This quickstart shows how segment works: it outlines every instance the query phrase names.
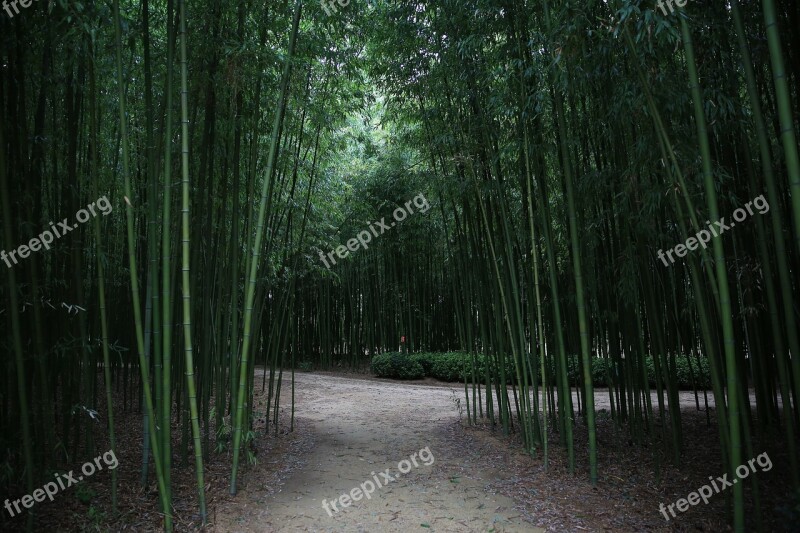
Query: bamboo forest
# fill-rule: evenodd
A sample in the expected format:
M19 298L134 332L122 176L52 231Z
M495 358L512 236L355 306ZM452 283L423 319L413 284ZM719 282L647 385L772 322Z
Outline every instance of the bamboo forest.
M800 2L782 0L0 0L0 401L0 532L365 532L800 531Z

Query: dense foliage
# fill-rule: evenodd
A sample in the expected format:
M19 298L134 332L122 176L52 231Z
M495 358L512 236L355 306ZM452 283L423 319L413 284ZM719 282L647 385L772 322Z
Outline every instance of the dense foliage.
M0 286L0 369L0 493L30 494L59 464L94 457L99 446L115 447L114 416L142 416L141 486L156 482L165 529L173 529L172 462L194 463L199 523L205 520L203 461L217 450L231 451L231 494L256 440L277 427L282 390L298 368L361 367L377 353L396 350L402 336L410 352L449 352L401 367L461 381L464 361L453 350L468 352L466 416L519 434L524 450L548 463L549 439L558 441L573 472L576 453L588 456L588 481L599 480L593 385L609 387L616 399L610 416L632 441L679 465L684 444L678 389L712 386L722 471L732 473L763 434L789 451L785 474L800 489L800 356L800 166L796 131L800 97L800 4L796 0L692 1L672 14L640 0L450 0L357 2L328 16L318 2L87 1L54 0L0 19L0 250L16 251L48 228L106 195L114 211L78 225L45 249L8 259ZM324 259L421 194L428 204L359 248ZM758 528L760 505L745 517L745 493L758 494L756 476L730 489L734 531ZM702 246L688 240L760 197L767 205ZM263 429L255 429L252 398L257 386L268 393ZM586 450L575 450L575 421L588 432ZM232 448L221 440L232 427Z
M378 377L401 379L419 379L425 376L425 372L419 362L402 353L383 353L373 357L371 364L371 371Z
M487 373L487 358L481 354L475 356L475 362L470 354L463 352L437 353L424 352L407 355L399 353L386 353L373 356L371 371L378 377L401 379L417 379L423 376L446 382L462 382L471 380L473 369L479 378ZM673 373L676 385L682 390L711 390L711 378L707 360L701 358L695 359L682 356L674 359L675 368L668 370ZM592 384L597 387L604 387L615 381L611 374L616 368L611 359L595 358L592 361ZM580 385L582 378L579 359L574 355L570 355L567 360L569 382L573 385ZM650 387L656 388L654 359L648 355L644 361ZM505 371L508 383L515 383L513 361L505 358ZM548 384L555 386L555 366L550 366ZM544 381L540 373L536 379ZM416 367L416 363L422 368L420 372Z

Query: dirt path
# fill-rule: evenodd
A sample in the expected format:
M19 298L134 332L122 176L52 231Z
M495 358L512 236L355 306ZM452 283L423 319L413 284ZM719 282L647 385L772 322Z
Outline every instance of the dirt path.
M217 530L243 532L292 531L540 531L524 519L525 509L516 509L513 500L494 492L491 484L513 474L460 430L451 388L353 379L315 374L298 374L296 378L296 404L297 436L289 450L277 455L282 464L267 461L248 474L248 482L231 505L221 505L216 520ZM344 509L338 499L360 487L367 491L376 486L369 499L361 498ZM276 483L266 479L270 474L259 475L262 469L278 475ZM399 473L398 467L411 470L404 474ZM329 512L323 506L323 499L328 503ZM397 479L387 483L387 475Z

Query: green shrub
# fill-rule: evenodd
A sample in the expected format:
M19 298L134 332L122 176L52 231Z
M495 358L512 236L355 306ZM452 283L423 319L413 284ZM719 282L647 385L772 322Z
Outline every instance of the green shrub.
M425 352L408 355L410 359L418 363L422 366L425 376L431 376L432 366L435 359L440 354Z
M448 352L442 353L425 354L424 359L430 362L430 370L426 369L426 375L445 382L458 382L471 381L473 374L473 358L468 352ZM475 357L475 379L479 382L485 381L487 362L486 356L478 353ZM514 383L516 378L514 362L510 358L506 360L506 379L509 384ZM494 367L497 361L493 358L490 364Z
M492 371L497 373L499 380L500 370L498 357L494 356L488 359L484 354L480 354L477 356L476 369L476 379L482 382L485 381L486 369L487 371L487 364ZM507 384L516 384L516 369L514 361L511 357L507 357L503 360L505 365L505 375Z
M472 380L473 362L471 354L464 352L431 353L423 352L407 355L397 353L389 353L376 356L372 361L373 372L380 377L388 377L396 379L416 379L426 376L445 382L463 382ZM624 367L617 368L611 358L592 358L592 379L594 387L607 387L611 377L617 377L624 374ZM699 367L697 358L692 357L691 365L697 387L701 389L710 389L711 383L707 358L700 358ZM692 390L692 380L686 357L681 355L676 357L676 376L679 389ZM475 356L475 377L478 382L484 382L488 363L493 372L499 371L496 367L498 358L494 357L488 359L483 353ZM576 355L567 356L568 376L569 383L574 386L582 381L582 365ZM510 357L504 358L506 378L508 384L516 384L516 370L514 362ZM651 388L655 388L655 375L652 356L646 356L645 363ZM556 378L555 359L551 356L547 370L549 383L554 385ZM538 380L540 368L537 362L535 370Z
M432 359L431 370L429 376L445 382L462 381L465 371L470 368L469 364L469 355L465 353L455 352L448 352L450 353L435 354Z
M711 385L710 372L707 358L701 357L699 361L696 357L692 357L690 374L689 364L685 355L680 355L675 358L675 367L678 388L682 390L693 390L692 373L696 386L700 389L710 389ZM612 360L608 358L592 358L592 372L593 386L604 387L608 385L608 374L614 375L617 371ZM576 356L568 356L568 377L570 384L574 385L580 382L579 377L582 377L582 366ZM645 363L650 387L655 388L655 369L652 356L645 357ZM551 379L555 374L555 367L551 364L552 368L547 368ZM624 367L618 370L619 374L624 373ZM662 374L666 369L662 367Z
M376 376L395 379L420 379L424 377L425 373L421 364L417 361L404 354L398 353L383 353L373 357L371 366L373 372Z
M475 357L475 362L474 377L475 381L481 383L485 381L486 367L486 357L482 354L477 354ZM465 377L468 382L472 382L473 378L472 357L466 353L464 355L466 361L464 371L466 376L462 374L459 381L464 381Z

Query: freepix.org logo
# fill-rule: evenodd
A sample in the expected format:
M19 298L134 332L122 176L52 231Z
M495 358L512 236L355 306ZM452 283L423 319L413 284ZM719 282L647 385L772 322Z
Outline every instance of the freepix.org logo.
M18 14L21 12L17 6L17 4L21 5L23 8L27 8L32 5L34 0L12 0L9 4L8 0L3 0L2 5L3 8L10 18L14 18L14 14ZM11 11L12 7L15 10L13 15Z
M430 205L424 195L420 193L411 200L407 201L403 206L396 208L393 213L395 221L388 224L385 221L386 217L375 223L369 222L369 230L360 231L356 238L352 238L347 241L347 246L341 245L326 255L335 266L336 260L333 258L334 252L341 260L348 256L350 252L356 252L360 247L364 249L368 249L368 243L372 241L373 237L377 237L386 231L396 226L397 222L401 222L414 212L412 204L422 213L426 212L430 209ZM318 251L320 258L327 268L331 268L322 250Z
M715 238L721 235L727 230L731 230L735 226L737 222L742 222L754 214L753 206L757 209L759 214L763 215L770 211L770 207L763 194L746 203L743 208L739 208L734 211L733 216L734 222L725 223L725 217L723 217L712 225L710 221L706 221L707 229L703 229L697 232L694 236L687 239L685 243L677 245L673 248L666 250L666 256L664 250L658 250L657 255L666 266L673 264L677 260L673 257L673 253L679 258L685 257L689 251L695 251L700 245L704 250L713 237ZM669 257L669 263L666 261Z
M339 11L336 4L340 7L347 7L351 2L351 0L320 0L320 4L327 15L329 16ZM376 4L376 0L366 0L366 4L372 8Z
M102 461L107 466L109 470L113 470L117 468L119 463L114 451L112 450L98 456L92 461L86 462L81 468L82 475L75 476L73 469L65 474L55 474L56 480L47 483L41 488L34 490L32 494L27 494L18 499L13 500L5 499L4 506L12 518L22 512L20 508L20 502L25 509L30 509L36 502L42 502L47 498L52 502L54 497L60 490L64 490L84 480L84 476L88 477L103 469Z
M45 230L37 237L32 238L27 244L21 245L16 249L7 252L4 250L0 251L0 259L10 268L12 268L12 260L14 265L18 264L18 256L20 260L29 257L30 253L38 251L43 247L45 250L49 250L52 243L57 239L78 228L79 224L69 225L69 218L64 218L62 221L58 222L57 226L50 222L50 230ZM88 205L86 209L79 209L75 216L78 223L85 223L98 214L95 210L95 206L104 217L112 212L113 208L106 195Z
M659 510L663 514L666 521L669 521L668 509L673 518L677 518L673 508L677 507L678 512L686 512L692 506L698 505L702 499L704 504L708 504L711 496L719 493L730 487L749 476L751 472L756 474L755 462L761 467L761 472L768 472L773 468L773 464L767 453L766 451L755 458L751 459L745 464L739 465L735 471L736 477L729 481L727 473L720 477L708 476L712 486L707 484L688 494L686 498L680 498L674 503L667 505L661 502Z
M392 475L391 471L388 467L385 471L377 473L371 472L372 480L367 480L358 487L354 488L348 493L342 494L338 499L329 502L325 498L321 504L331 518L333 515L330 508L332 507L334 512L340 512L336 505L337 503L344 508L348 507L363 498L370 499L372 494L376 490L385 486L399 478L402 474L406 474L410 472L412 468L412 462L414 467L419 467L418 458L426 466L431 466L435 461L435 459L428 446L411 455L409 459L405 459L400 461L397 466L398 473Z

